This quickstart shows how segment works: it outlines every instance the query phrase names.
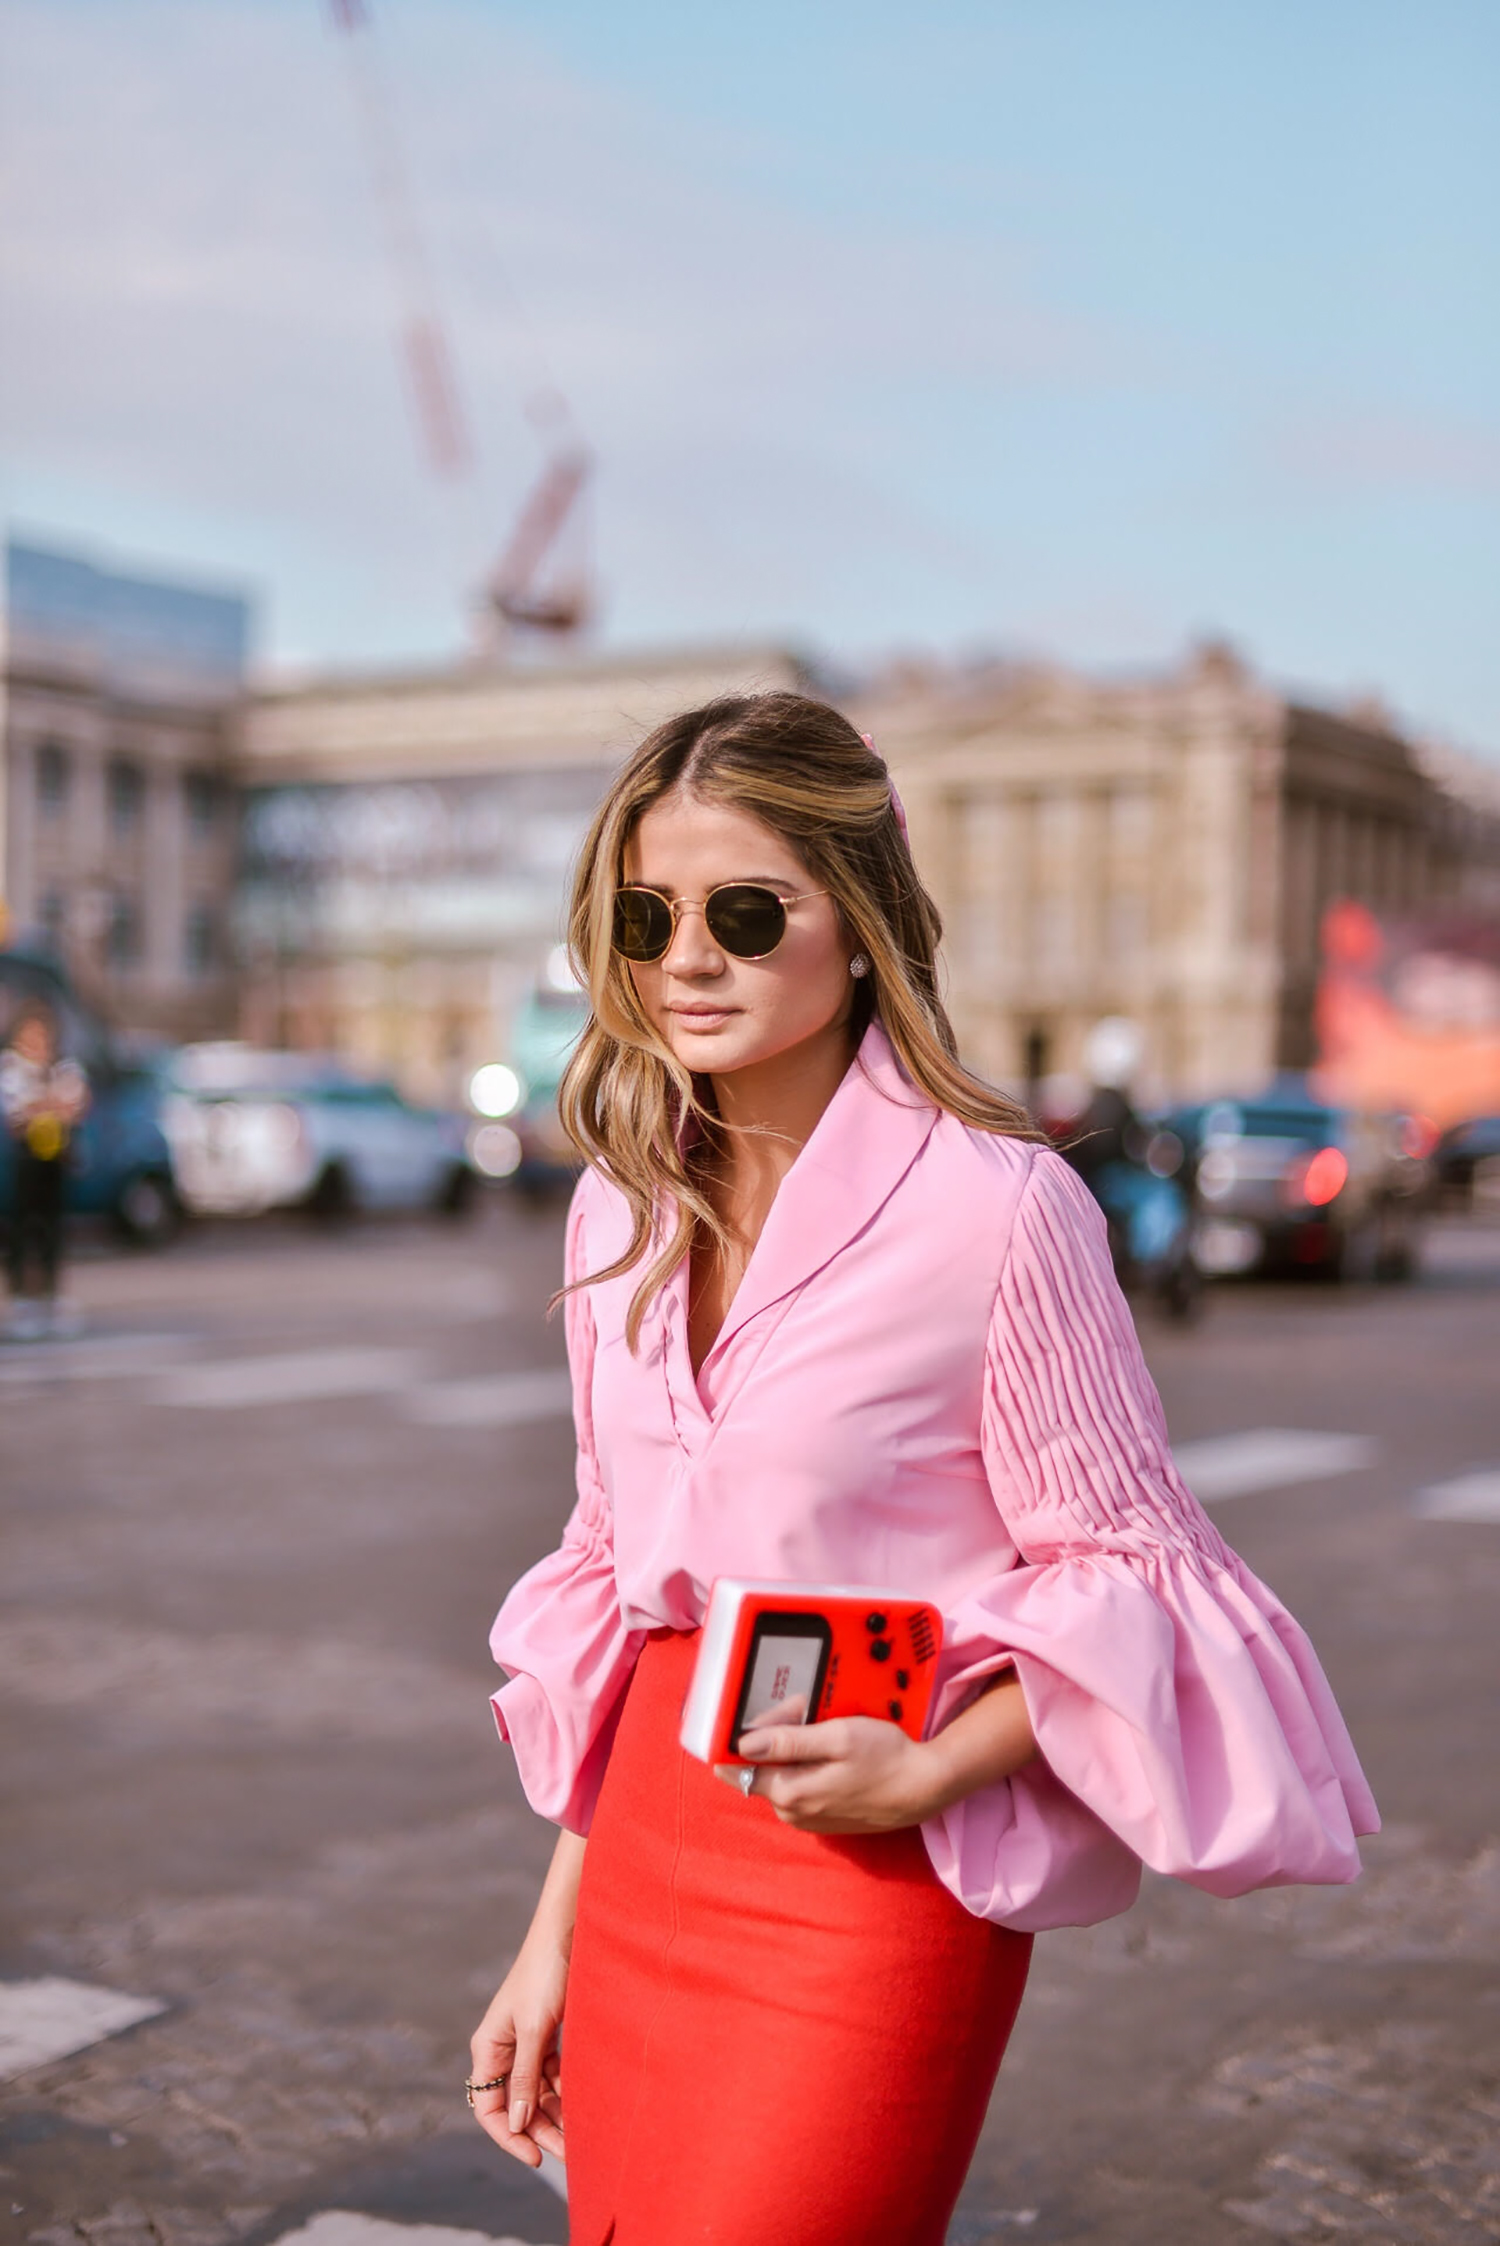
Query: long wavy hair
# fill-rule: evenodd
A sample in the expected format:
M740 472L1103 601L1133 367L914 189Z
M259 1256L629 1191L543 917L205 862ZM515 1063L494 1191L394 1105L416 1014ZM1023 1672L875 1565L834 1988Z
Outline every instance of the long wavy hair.
M626 848L644 812L674 791L751 814L791 846L818 887L830 893L851 943L870 961L870 974L854 983L851 1032L857 1041L876 1014L912 1084L937 1106L980 1130L1034 1140L1040 1136L1021 1107L964 1069L938 985L939 912L919 879L893 807L890 777L882 760L844 716L816 700L782 691L718 700L665 721L646 738L617 774L594 818L577 865L568 937L574 970L589 995L592 1011L559 1090L562 1123L575 1149L619 1188L632 1216L631 1240L616 1261L574 1283L582 1286L623 1275L656 1247L629 1307L626 1338L633 1349L646 1309L701 1236L726 1244L725 1230L706 1195L691 1144L713 1145L716 1122L705 1087L681 1064L646 1016L626 964L612 948L614 909Z

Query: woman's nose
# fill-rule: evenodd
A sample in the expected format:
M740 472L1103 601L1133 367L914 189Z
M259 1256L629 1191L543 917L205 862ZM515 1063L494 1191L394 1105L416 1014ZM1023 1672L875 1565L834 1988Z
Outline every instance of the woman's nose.
M673 939L661 963L670 972L696 975L717 973L723 969L724 957L709 931L703 906L691 902L678 905Z

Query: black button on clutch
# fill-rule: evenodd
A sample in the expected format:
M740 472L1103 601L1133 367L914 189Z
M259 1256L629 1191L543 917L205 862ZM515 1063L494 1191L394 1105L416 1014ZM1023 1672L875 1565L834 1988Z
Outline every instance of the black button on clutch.
M875 1638L871 1643L869 1650L873 1658L881 1662L888 1660L892 1651L892 1645L888 1639L880 1638Z
M896 1698L888 1702L888 1711L892 1720L899 1723L902 1718L904 1711L903 1703Z
M887 1616L882 1612L870 1612L865 1619L865 1627L870 1633L878 1635L884 1633L887 1627Z
M903 1668L896 1671L896 1682L899 1689L903 1691L909 1688L910 1680L910 1672Z

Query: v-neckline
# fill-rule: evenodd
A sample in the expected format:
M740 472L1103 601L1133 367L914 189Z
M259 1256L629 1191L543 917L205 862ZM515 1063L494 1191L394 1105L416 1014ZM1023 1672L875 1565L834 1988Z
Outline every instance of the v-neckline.
M780 1182L715 1337L696 1368L692 1363L690 1253L678 1264L665 1289L667 1377L676 1413L697 1421L704 1431L715 1426L729 1400L729 1392L703 1381L738 1335L777 1301L789 1296L870 1220L914 1160L938 1118L938 1108L905 1077L878 1023L872 1023L836 1092Z
M685 1260L684 1307L683 1320L685 1345L690 1375L706 1415L710 1416L700 1386L700 1376L732 1321L735 1306L744 1290L773 1210L790 1175L808 1142L804 1142L772 1196L733 1290L725 1301L715 1330L698 1361L694 1361L693 1330L694 1284L694 1253L691 1247Z

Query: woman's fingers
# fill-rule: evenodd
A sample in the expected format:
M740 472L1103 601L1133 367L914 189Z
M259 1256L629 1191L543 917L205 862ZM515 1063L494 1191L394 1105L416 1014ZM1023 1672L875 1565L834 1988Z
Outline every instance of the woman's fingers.
M530 2091L522 2083L518 2097L516 2071L513 2066L508 2083L494 2090L474 2092L474 2115L489 2136L507 2153L532 2168L539 2166L543 2148L564 2158L561 2105L554 2059L549 2059L541 2068ZM515 2117L522 2103L530 2107L527 2121L520 2125ZM518 2040L525 2047L524 2033ZM475 2080L492 2078L487 2074Z
M526 2134L539 2107L548 2039L536 2028L518 2023L514 2058L511 2063L508 2104L508 2127L514 2135Z
M544 2091L540 2110L533 2120L530 2131L531 2140L541 2149L565 2160L566 2156L564 2134L556 2100Z
M471 2039L470 2052L471 2057L470 2078L476 2082L488 2080L507 2072L511 2066L515 2049L514 2021L508 2006L502 2004L503 1992L490 2006Z
M738 1752L750 1763L805 1764L824 1762L847 1752L848 1742L844 1725L836 1720L827 1723L799 1726L772 1726L743 1733L738 1744Z
M505 2032L498 2033L488 2027L488 2015L471 2040L469 2080L474 2085L498 2083L499 2088L483 2090L476 2087L470 2096L473 2110L482 2123L505 2105L507 2084L512 2066L515 2046L513 2034Z
M512 2022L493 2005L471 2041L470 2080L475 2084L497 2084L495 2088L475 2089L471 2100L476 2121L495 2142L530 2166L538 2163L539 2157L530 2146L530 2140L518 2138L508 2123L507 2115L517 2042Z
M508 2123L503 2093L489 2100L476 2099L476 2117L487 2134L506 2152L526 2165L534 2168L540 2166L541 2154L532 2133L513 2131Z

